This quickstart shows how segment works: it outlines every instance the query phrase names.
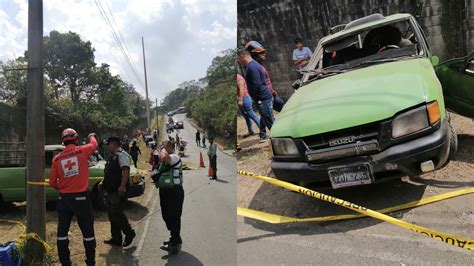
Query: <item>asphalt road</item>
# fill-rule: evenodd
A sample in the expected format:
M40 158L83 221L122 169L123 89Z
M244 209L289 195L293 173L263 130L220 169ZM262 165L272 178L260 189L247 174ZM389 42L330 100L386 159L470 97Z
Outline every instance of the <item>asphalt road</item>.
M166 252L159 249L161 242L168 239L169 235L161 216L158 193L157 189L153 194L148 205L150 215L143 221L138 229L139 233L135 241L136 245L134 251L135 263L142 265L236 265L236 213L235 209L236 195L236 159L218 150L218 181L209 181L207 175L209 163L206 153L207 149L198 147L194 141L196 129L181 115L175 115L174 120L184 120L184 129L180 130L180 138L189 142L184 160L199 169L184 171L184 185L185 195L182 219L182 234L183 244L180 254L168 256ZM199 168L199 151L203 153L206 168Z
M265 264L292 265L310 264L321 265L467 265L472 265L474 258L474 252L451 246L385 222L369 218L321 223L307 223L274 225L239 217L237 226L238 262L243 265L261 265ZM474 203L474 196L468 195L406 211L391 213L394 217L443 232L473 239L474 217L471 210ZM339 207L321 202L311 198L285 190L270 188L271 185L264 184L260 189L260 200L272 201L274 208L268 207L262 211L282 214L291 213L290 217L313 217L347 213ZM373 199L382 197L386 189L376 193L376 188L368 188L362 193L347 194L350 190L340 194L339 197L377 209L371 206L383 206L379 203L373 202ZM423 193L421 188L408 188L408 185L399 186L398 193L407 188L409 194ZM388 207L404 202L398 200L387 200L382 204ZM393 196L394 192L389 192L387 196ZM373 191L373 196L366 195ZM282 196L283 200L277 198Z

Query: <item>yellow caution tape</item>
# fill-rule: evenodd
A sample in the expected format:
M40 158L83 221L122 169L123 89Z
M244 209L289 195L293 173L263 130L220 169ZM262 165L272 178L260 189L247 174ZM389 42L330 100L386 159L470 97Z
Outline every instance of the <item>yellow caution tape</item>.
M45 181L44 182L38 181L27 181L27 184L34 185L45 186L49 186L48 180L50 179L45 179ZM104 178L102 177L89 177L89 180L101 180Z
M474 240L456 236L440 232L421 226L409 223L384 214L344 200L318 192L270 177L262 176L240 170L237 170L238 174L256 178L261 180L296 192L344 207L352 210L364 215L388 222L412 231L419 233L437 240L451 245L469 250L474 250ZM256 211L247 212L247 214L255 216L259 215L260 213ZM271 215L266 217L270 220L279 219L276 217Z
M254 210L238 207L237 210L237 214L241 216L259 220L275 224L289 223L310 222L316 222L331 221L353 219L359 218L368 216L365 214L350 214L326 216L322 217L302 218L296 218L283 216L275 214L272 214ZM382 209L376 211L380 213L388 213L407 209L421 206L444 200L451 198L474 193L474 188L468 188L445 193L428 197L415 201Z
M16 241L20 247L25 245L27 240L29 239L33 239L40 243L44 247L47 254L50 254L53 250L53 248L36 233L32 232L28 233L26 233L26 226L22 223L18 221L10 220L4 220L0 219L0 222L6 223L10 223L15 224L21 228L22 232L18 237Z
M49 186L49 183L42 181L44 182L31 181L27 181L27 184L32 185L47 186Z

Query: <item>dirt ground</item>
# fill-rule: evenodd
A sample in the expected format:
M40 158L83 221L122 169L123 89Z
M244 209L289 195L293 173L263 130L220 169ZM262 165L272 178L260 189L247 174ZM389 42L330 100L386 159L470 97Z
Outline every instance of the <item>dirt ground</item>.
M323 190L321 191L374 209L396 205L428 196L466 187L474 186L474 180L473 176L474 170L474 124L473 120L454 114L452 114L453 123L458 134L459 144L458 152L453 160L445 167L432 173L428 173L404 183L399 179L374 185L337 190ZM264 184L258 180L238 175L238 206L274 213L291 217L311 217L352 212L323 203L320 207L315 207L314 199L268 184ZM238 164L237 168L263 175L273 176L270 167L271 162L268 143L258 143L258 136L253 136L246 138L241 138L247 131L244 119L238 116L238 134L242 150L238 155ZM457 214L459 221L474 225L474 213L469 205L471 201L466 201L465 206L455 206L459 209L464 209ZM432 219L446 219L441 210L439 215ZM451 201L447 201L443 204L448 209ZM259 131L254 124L254 132ZM464 201L460 200L456 204ZM370 198L367 194L371 194Z
M149 178L150 175L148 161L151 150L140 139L138 143L142 153L139 157L138 167L140 172L145 176L146 184L146 189L144 195L135 198L129 199L125 212L133 228L137 228L146 216L150 214L147 207L151 197L150 196L155 189ZM102 242L110 237L110 225L106 211L100 211L94 210L95 219L94 223L95 235L97 243L96 254L96 261L97 265L105 265L109 257L114 256L131 256L133 252L133 248L127 251L112 247ZM75 218L71 225L69 234L71 258L74 265L83 265L85 260L84 248L82 242L83 238ZM47 203L46 222L46 241L54 248L53 257L53 264L59 264L56 248L57 215L54 203ZM8 204L0 209L0 219L19 221L26 224L26 202ZM16 225L4 223L0 223L0 243L4 243L8 241L16 239L21 232L21 228ZM159 123L163 125L163 120Z

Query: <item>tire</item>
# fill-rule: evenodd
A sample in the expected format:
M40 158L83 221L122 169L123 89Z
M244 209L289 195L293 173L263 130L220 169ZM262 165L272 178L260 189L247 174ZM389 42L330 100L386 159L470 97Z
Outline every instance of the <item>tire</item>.
M448 161L449 161L455 158L457 150L458 150L458 137L453 125L452 125L450 117L448 118L449 132L449 144L450 146L449 150Z
M103 211L104 211L108 208L107 207L105 204L105 191L99 191L99 190L96 184L91 194L91 198L93 206L96 210Z

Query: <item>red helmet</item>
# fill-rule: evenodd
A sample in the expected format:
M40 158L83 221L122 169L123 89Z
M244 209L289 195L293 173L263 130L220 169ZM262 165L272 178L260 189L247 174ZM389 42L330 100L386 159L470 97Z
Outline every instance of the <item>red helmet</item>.
M64 129L61 135L61 138L64 143L64 141L73 140L77 140L79 136L75 130L71 128L66 128L68 129Z

